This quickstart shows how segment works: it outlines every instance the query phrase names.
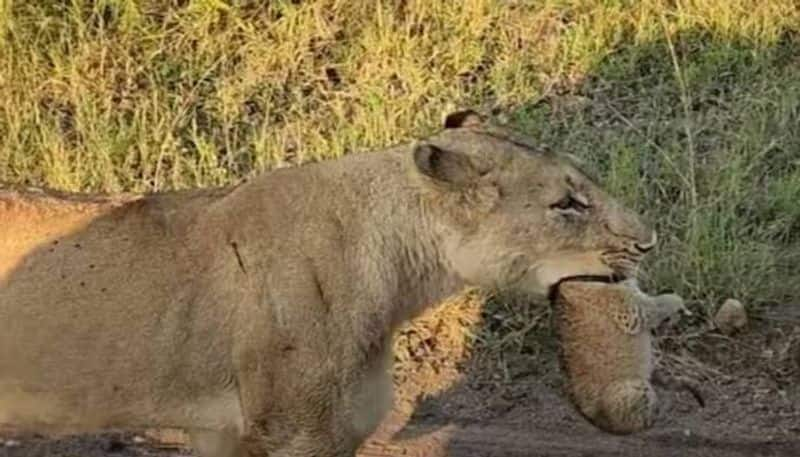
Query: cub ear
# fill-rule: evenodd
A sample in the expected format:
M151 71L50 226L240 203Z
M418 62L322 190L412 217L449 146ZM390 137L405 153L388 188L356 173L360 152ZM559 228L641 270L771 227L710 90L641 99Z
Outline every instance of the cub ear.
M480 176L479 172L466 154L440 148L431 144L423 143L415 147L413 151L413 158L417 171L426 176L436 181L453 185L463 185L477 180Z
M482 125L484 121L483 117L473 110L468 109L451 113L446 116L444 122L444 129L464 128L475 127Z

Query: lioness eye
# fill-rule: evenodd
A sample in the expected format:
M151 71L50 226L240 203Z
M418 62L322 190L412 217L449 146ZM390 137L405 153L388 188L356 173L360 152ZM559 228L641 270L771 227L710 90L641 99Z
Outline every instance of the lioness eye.
M557 202L552 205L551 204L551 208L561 210L571 210L581 212L586 210L589 206L588 204L581 201L575 198L571 195L568 195L563 198Z
M572 197L570 196L566 196L557 202L551 205L551 208L556 209L563 209L561 210L568 209L572 204Z

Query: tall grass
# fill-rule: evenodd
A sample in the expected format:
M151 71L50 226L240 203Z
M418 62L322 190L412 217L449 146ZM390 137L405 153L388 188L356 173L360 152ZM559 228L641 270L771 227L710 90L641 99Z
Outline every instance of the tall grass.
M352 1L96 0L0 0L0 180L52 186L66 190L143 191L223 184L239 176L271 168L337 157L409 139L437 128L446 110L475 105L536 136L544 146L584 156L613 191L655 221L663 244L647 267L651 287L675 289L708 305L730 294L758 304L800 299L798 246L800 242L800 81L797 77L800 9L794 0L572 1L568 0L443 2L415 0Z

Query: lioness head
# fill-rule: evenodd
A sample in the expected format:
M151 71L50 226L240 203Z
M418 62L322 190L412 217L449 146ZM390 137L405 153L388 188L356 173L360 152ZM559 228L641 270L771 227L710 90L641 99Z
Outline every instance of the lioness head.
M419 179L427 205L436 207L431 216L443 230L443 255L451 268L468 284L544 296L561 280L583 276L617 282L634 276L642 256L656 245L656 234L632 212L624 208L568 158L552 153L539 151L515 134L488 125L473 111L463 111L449 115L441 132L414 145L412 169Z

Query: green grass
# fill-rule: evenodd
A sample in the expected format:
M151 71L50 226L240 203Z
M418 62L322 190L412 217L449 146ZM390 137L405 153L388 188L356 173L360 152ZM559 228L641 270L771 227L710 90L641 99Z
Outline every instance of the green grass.
M800 76L800 9L794 0L567 1L563 0L433 2L411 1L348 2L337 0L255 2L212 0L58 0L0 0L0 180L50 186L66 190L143 191L223 184L239 176L271 168L324 159L383 146L436 130L444 112L474 105L530 133L550 148L586 158L615 193L648 216L658 227L663 243L647 265L648 287L677 290L708 308L730 295L754 305L800 300Z

